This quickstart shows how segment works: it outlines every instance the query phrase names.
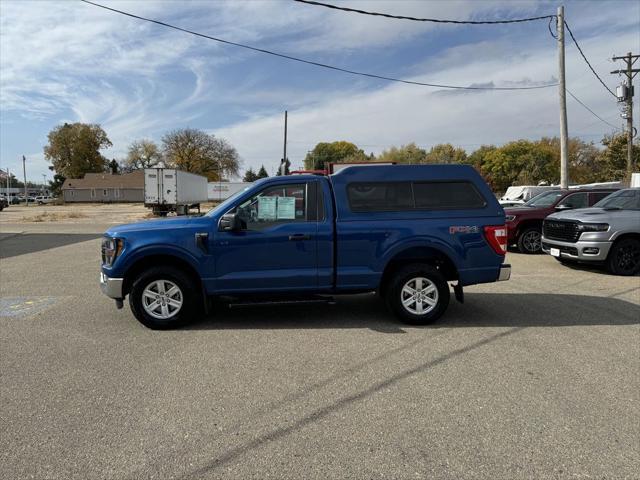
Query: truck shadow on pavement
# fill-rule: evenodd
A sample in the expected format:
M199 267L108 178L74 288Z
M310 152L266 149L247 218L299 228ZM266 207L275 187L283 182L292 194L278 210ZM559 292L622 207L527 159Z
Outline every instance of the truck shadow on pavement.
M609 325L614 326L640 324L640 305L616 298L567 294L491 293L466 293L464 305L452 299L448 311L437 322L424 326L411 326L400 323L385 307L383 301L372 295L355 295L338 297L335 305L310 305L228 308L220 307L204 319L184 328L191 329L271 329L366 328L383 333L406 333L408 329L422 328L527 327L555 327Z
M95 239L101 237L101 234L22 234L0 234L0 258L2 259L27 254L82 242Z

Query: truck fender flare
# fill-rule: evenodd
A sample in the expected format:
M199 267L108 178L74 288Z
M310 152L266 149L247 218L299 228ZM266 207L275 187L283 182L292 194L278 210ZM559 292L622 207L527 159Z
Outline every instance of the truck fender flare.
M386 269L390 262L400 254L413 248L427 248L432 249L449 258L458 269L461 262L461 259L458 253L448 245L437 239L429 237L422 237L418 239L413 239L399 243L387 250L381 259L379 266L379 271L382 272Z
M127 274L135 264L144 259L151 256L165 256L174 257L188 264L194 271L199 272L198 263L194 256L185 250L174 246L165 245L161 247L151 246L141 247L127 253L126 262L122 267L123 277L126 277Z

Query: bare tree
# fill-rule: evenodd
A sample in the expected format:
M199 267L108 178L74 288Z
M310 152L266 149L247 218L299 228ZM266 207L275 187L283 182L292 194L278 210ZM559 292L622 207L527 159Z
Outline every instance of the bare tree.
M127 157L123 165L125 169L130 171L140 169L149 168L158 164L162 159L162 155L160 149L156 143L150 140L143 139L143 140L134 141L129 147Z

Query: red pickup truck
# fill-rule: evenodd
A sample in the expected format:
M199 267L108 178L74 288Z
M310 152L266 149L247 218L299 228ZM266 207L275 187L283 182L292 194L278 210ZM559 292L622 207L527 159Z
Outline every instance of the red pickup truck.
M533 254L541 252L542 224L545 217L557 211L579 208L584 208L592 206L601 200L618 189L588 188L590 189L555 190L542 193L531 199L521 206L505 208L507 232L508 236L507 241L509 246L516 245L521 253Z

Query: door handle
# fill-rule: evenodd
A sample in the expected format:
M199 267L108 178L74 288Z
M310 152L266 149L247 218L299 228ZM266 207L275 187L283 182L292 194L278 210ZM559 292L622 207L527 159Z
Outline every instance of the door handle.
M292 235L288 235L290 236L288 237L289 241L297 241L310 240L311 238L311 236L307 234L296 234Z
M195 238L197 247L201 249L204 253L208 254L208 237L209 237L208 233L198 232L199 233L195 233Z

